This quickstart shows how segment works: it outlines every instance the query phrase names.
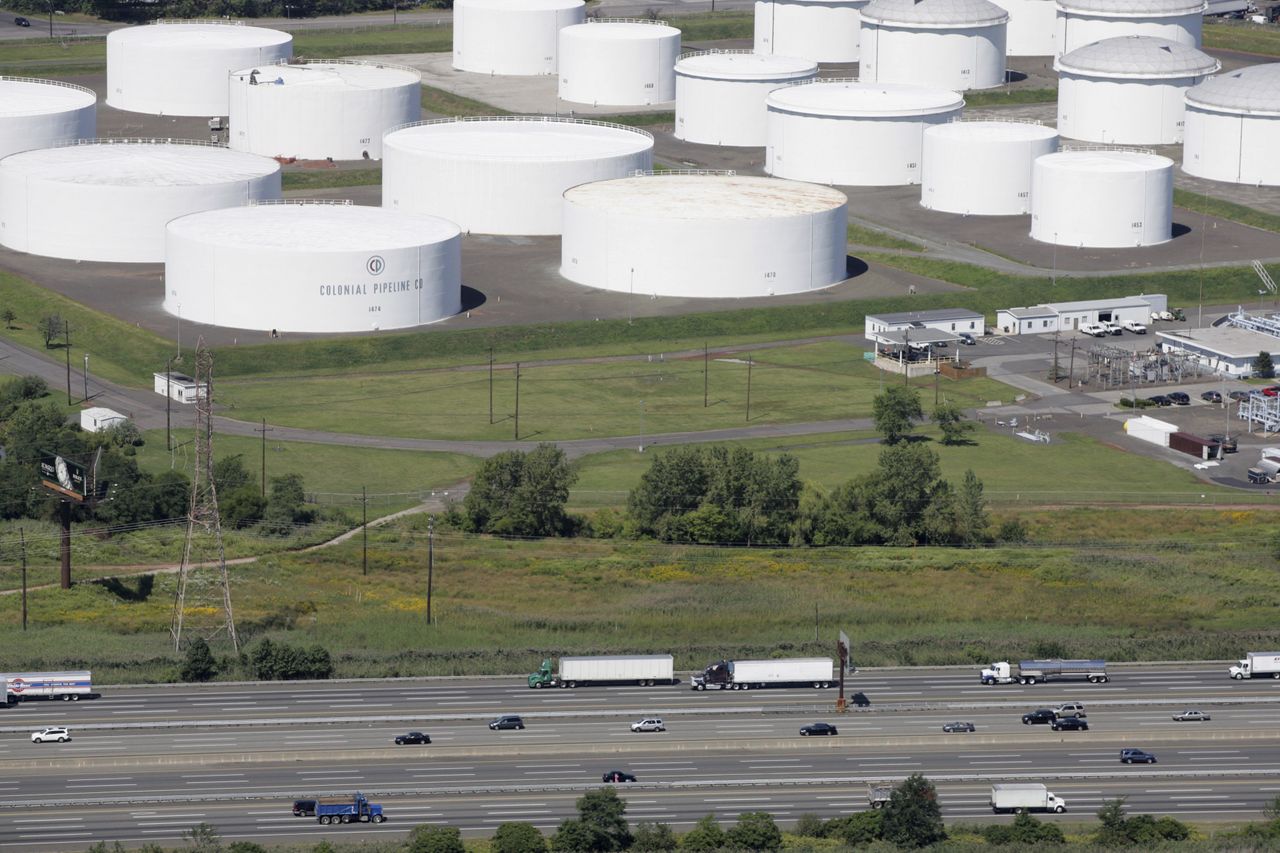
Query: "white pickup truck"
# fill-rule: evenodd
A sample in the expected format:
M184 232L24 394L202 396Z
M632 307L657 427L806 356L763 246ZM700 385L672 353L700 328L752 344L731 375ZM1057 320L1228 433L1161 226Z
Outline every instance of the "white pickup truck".
M1123 323L1122 328L1126 331L1136 334L1147 334L1147 327L1143 324L1133 320Z
M1096 323L1083 323L1077 329L1083 334L1098 337L1104 337L1111 333L1104 325Z

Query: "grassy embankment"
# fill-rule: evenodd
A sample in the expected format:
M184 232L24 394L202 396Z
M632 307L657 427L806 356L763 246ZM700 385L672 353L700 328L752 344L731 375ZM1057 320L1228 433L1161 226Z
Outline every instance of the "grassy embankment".
M1259 54L1263 56L1280 56L1280 30L1272 26L1262 25L1245 22L1223 21L1207 21L1203 31L1203 47Z
M993 107L1047 103L1054 103L1057 99L1057 88L1026 88L1006 87L992 90L965 92L963 96L967 108Z
M1174 204L1178 207L1194 212L1232 221L1269 231L1280 232L1280 215L1278 215L1204 194L1175 188L1174 193Z

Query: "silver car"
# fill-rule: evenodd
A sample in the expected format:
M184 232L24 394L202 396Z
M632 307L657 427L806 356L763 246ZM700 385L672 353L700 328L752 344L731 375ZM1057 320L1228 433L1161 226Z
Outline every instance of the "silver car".
M665 732L665 727L663 721L658 718L647 718L631 724L630 728L632 732Z

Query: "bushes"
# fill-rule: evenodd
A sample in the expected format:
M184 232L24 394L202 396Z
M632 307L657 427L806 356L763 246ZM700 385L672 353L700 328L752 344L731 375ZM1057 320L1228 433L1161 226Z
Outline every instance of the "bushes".
M326 679L332 677L334 667L328 650L318 645L305 649L297 648L281 643L276 643L264 638L248 654L248 664L253 677L258 680Z

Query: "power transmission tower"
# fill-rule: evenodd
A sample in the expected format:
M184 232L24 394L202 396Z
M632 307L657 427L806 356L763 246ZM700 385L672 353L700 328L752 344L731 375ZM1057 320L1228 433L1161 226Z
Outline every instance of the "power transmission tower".
M222 612L221 619L198 626L207 640L225 630L235 651L239 650L233 615L232 602L213 473L213 433L212 422L214 397L212 355L201 338L197 343L195 376L196 388L195 459L187 531L179 573L171 629L176 651L180 649L184 624L199 614Z

